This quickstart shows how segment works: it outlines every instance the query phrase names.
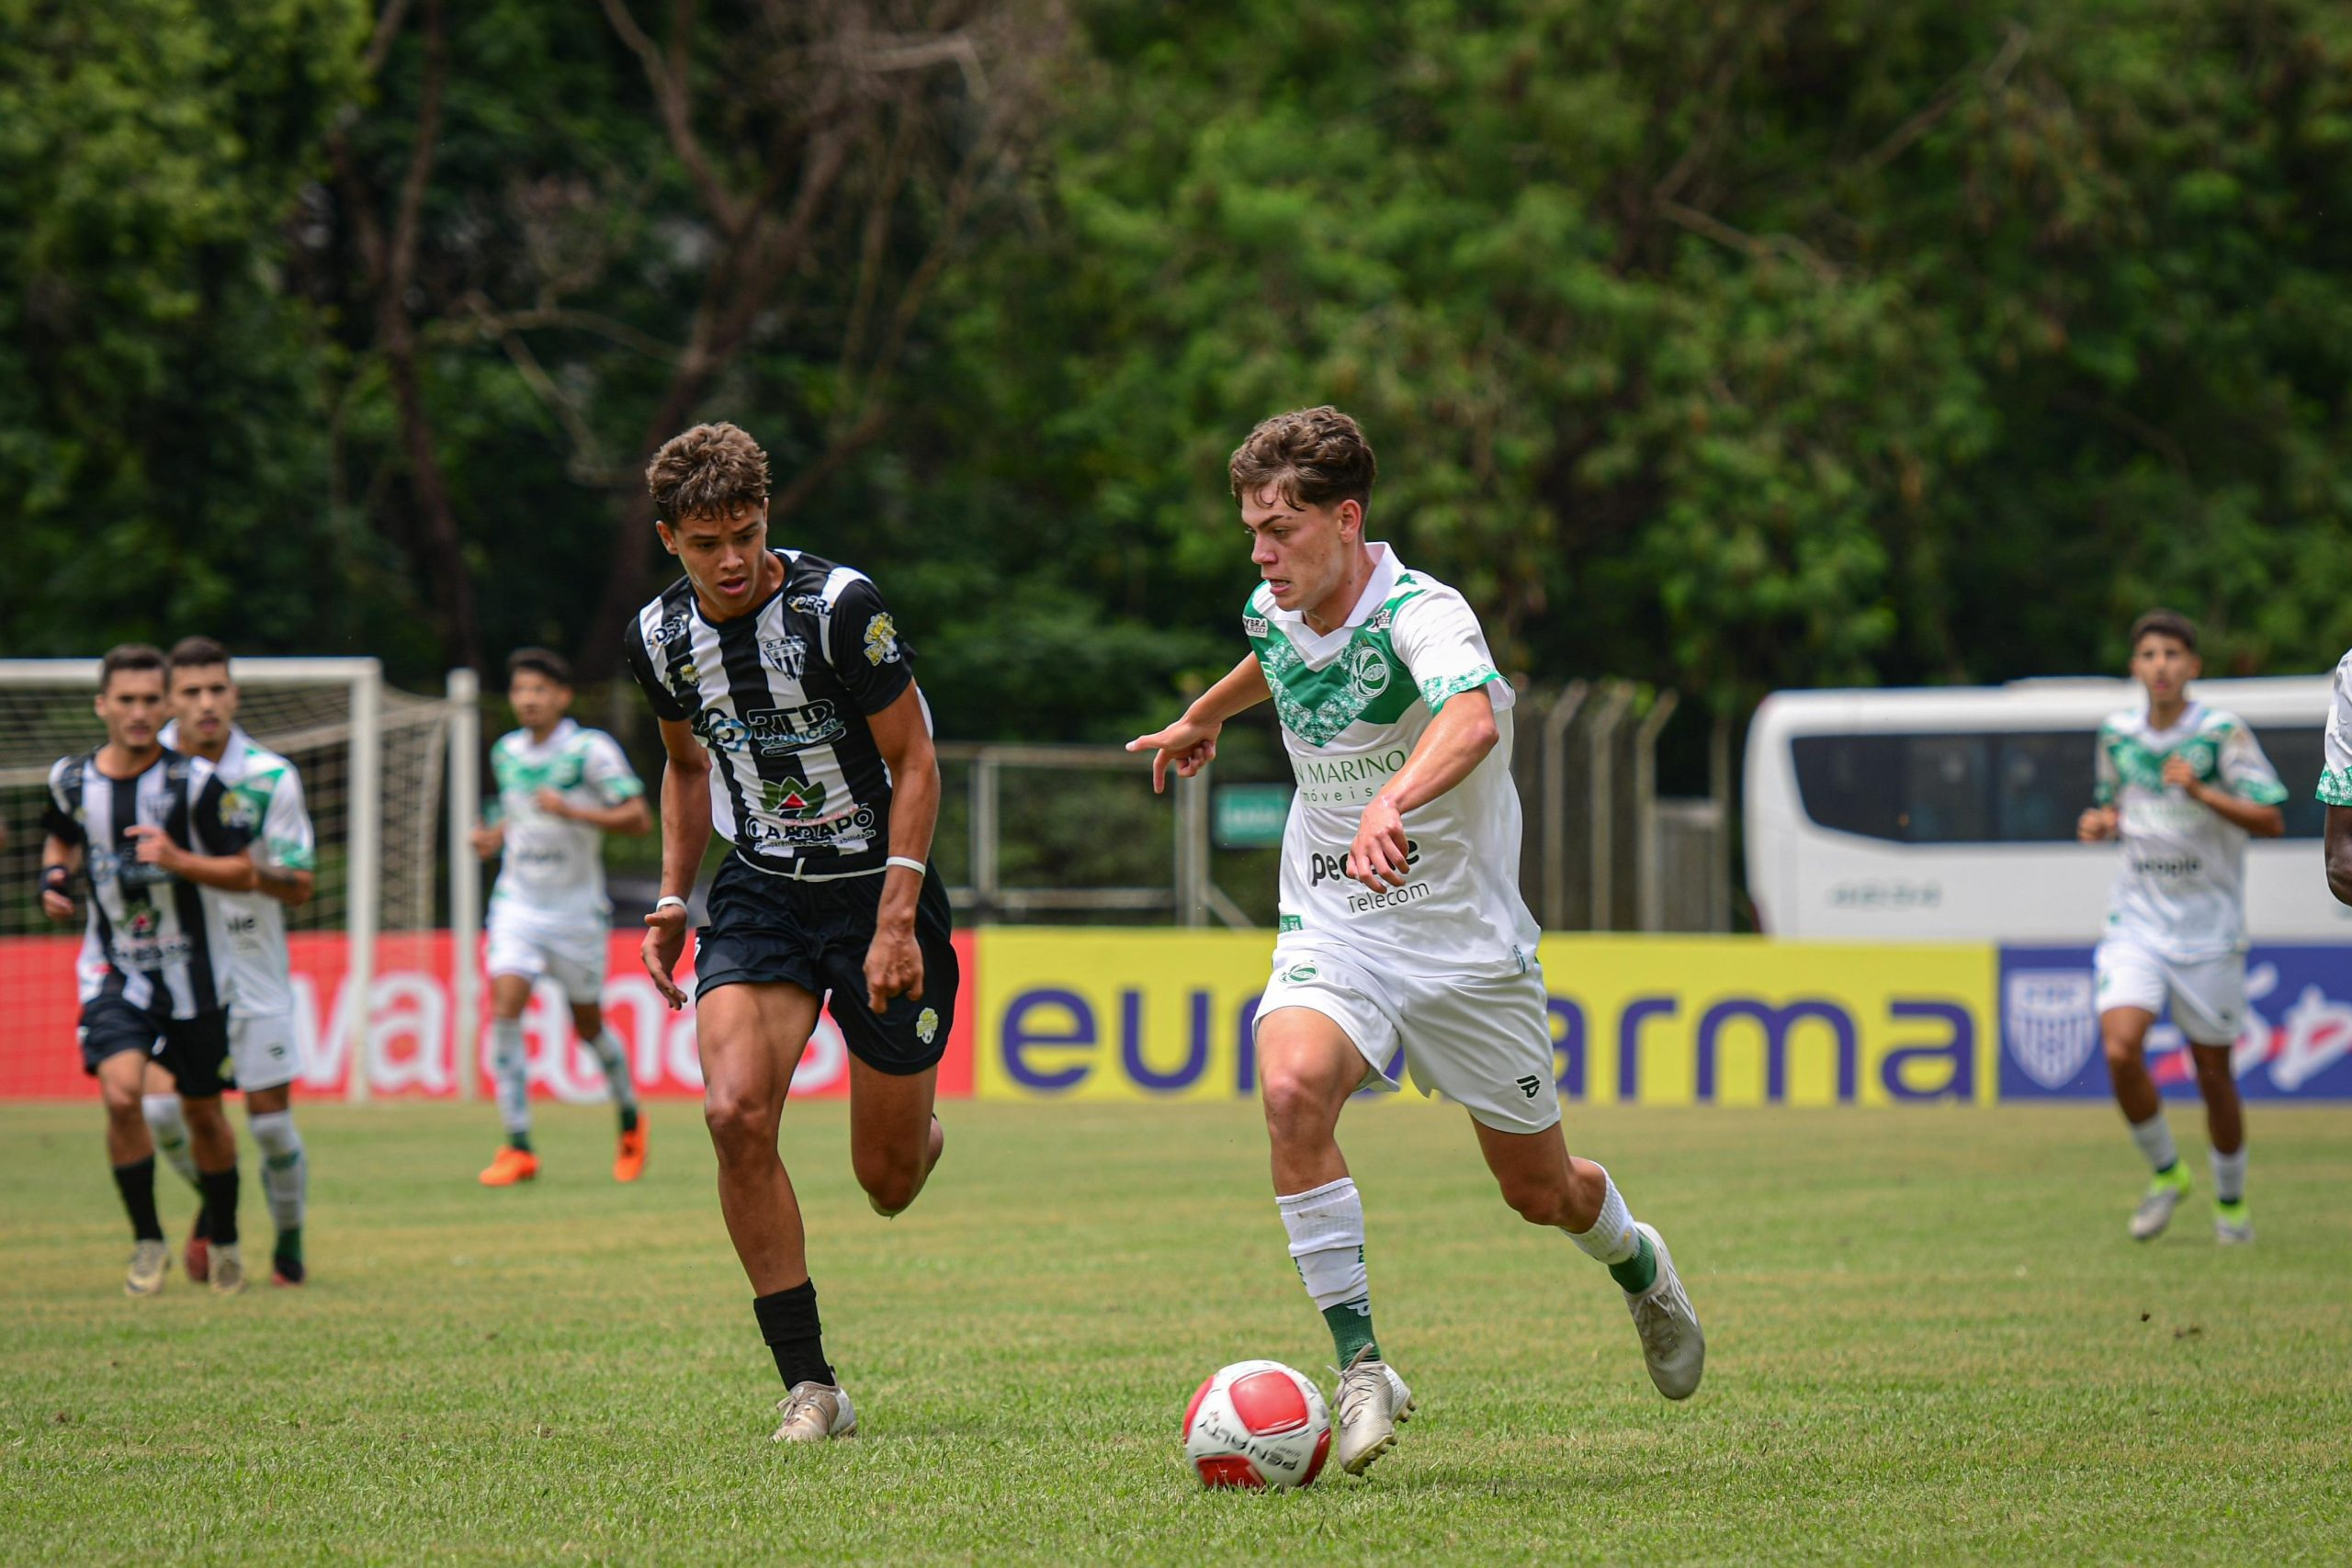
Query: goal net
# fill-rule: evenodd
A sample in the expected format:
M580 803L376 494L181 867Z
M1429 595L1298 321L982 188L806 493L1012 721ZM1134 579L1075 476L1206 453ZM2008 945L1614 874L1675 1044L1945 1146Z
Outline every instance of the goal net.
M376 983L389 950L433 942L439 828L450 705L388 688L375 659L238 659L231 671L241 694L239 726L298 767L317 842L316 896L287 915L295 969L296 1021L307 1081L365 1098L371 1079L370 1016L387 1003ZM87 752L105 739L93 710L97 660L0 660L0 1100L85 1093L74 1032L78 1010L74 973L83 929L53 925L42 913L37 891L48 771L58 758Z

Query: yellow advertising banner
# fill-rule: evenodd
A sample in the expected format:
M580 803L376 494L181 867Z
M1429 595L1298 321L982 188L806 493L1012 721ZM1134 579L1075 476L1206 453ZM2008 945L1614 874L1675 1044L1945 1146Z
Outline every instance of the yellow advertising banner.
M1996 1079L1996 951L1992 947L1780 943L1755 938L1548 937L1541 950L1554 1044L1554 1076L1564 1097L1589 1103L1877 1105L1928 1100L1991 1104ZM1026 928L978 933L975 1090L983 1100L1222 1100L1255 1094L1253 1019L1271 966L1271 932Z

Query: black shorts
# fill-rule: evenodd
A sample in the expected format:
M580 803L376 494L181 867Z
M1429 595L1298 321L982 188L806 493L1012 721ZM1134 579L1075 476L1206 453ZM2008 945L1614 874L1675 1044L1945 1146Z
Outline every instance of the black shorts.
M178 1091L184 1098L213 1098L234 1086L226 1010L218 1010L186 1019L160 1018L118 997L100 996L82 1007L79 1032L85 1073L96 1077L101 1062L122 1052L136 1051L167 1068L176 1081Z
M697 999L728 984L787 983L819 995L838 994L831 1011L853 1054L877 1071L897 1075L916 1074L935 1066L945 1051L960 980L946 887L934 866L928 870L917 905L914 933L923 961L923 995L919 1001L899 996L878 1016L867 1007L864 965L875 933L879 899L887 873L827 880L798 880L761 873L730 853L714 879L708 900L709 922L699 930L695 962Z

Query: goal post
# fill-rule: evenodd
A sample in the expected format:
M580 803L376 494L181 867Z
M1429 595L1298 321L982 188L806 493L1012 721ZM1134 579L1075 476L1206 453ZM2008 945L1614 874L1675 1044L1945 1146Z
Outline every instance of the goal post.
M428 931L437 925L435 896L441 807L453 717L450 701L394 691L375 657L234 658L231 669L241 694L240 727L297 765L318 840L317 889L311 902L288 913L289 934L340 932L343 942L340 995L319 998L311 1043L326 1059L339 1058L348 1099L364 1101L371 1093L371 1010L378 997L379 940L385 930ZM58 1059L72 1062L71 958L82 932L51 926L41 915L35 889L48 772L55 758L86 752L104 739L90 706L101 663L97 659L0 660L0 938L11 942L11 963L0 965L0 1091L27 1092L25 1062L36 1052L51 1076ZM61 987L68 1012L59 1019Z

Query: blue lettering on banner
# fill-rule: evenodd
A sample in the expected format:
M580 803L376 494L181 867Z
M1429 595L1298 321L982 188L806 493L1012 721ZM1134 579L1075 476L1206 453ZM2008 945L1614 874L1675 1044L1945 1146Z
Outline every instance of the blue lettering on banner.
M1787 1059L1790 1032L1796 1023L1811 1019L1829 1025L1836 1044L1838 1100L1851 1102L1858 1095L1860 1043L1852 1017L1841 1007L1823 998L1803 998L1778 1008L1751 997L1719 1001L1701 1017L1696 1038L1695 1099L1702 1102L1715 1099L1719 1037L1724 1025L1735 1020L1753 1021L1763 1032L1766 1057L1765 1100L1777 1104L1786 1100Z
M1973 1100L1976 1033L1970 1010L1959 1003L1921 1000L1892 1000L1889 1010L1892 1020L1937 1020L1949 1024L1950 1033L1944 1043L1902 1045L1887 1051L1880 1065L1881 1082L1891 1099L1906 1102L1951 1099L1968 1104ZM1948 1067L1943 1082L1935 1087L1914 1087L1908 1070L1913 1063L1947 1062Z
M1587 1081L1586 1021L1583 1009L1574 1000L1555 996L1548 998L1547 1011L1555 1051L1555 1086L1559 1092L1579 1100L1585 1097Z
M1143 1049L1143 994L1134 988L1121 993L1121 1061L1130 1079L1142 1088L1163 1092L1183 1089L1196 1081L1206 1067L1210 1047L1210 1024L1211 993L1196 988L1190 993L1190 1043L1182 1065L1169 1073L1157 1070L1145 1060Z
M1084 998L1068 990L1036 990L1018 996L1007 1009L1001 1032L1001 1060L1015 1081L1035 1090L1064 1090L1083 1081L1091 1070L1091 1060L1079 1060L1064 1067L1050 1069L1032 1065L1026 1056L1032 1048L1087 1047L1090 1058L1097 1039L1094 1013ZM1059 1010L1068 1015L1070 1026L1059 1033L1028 1029L1029 1013L1041 1010Z
M1619 1081L1617 1094L1620 1101L1630 1102L1638 1100L1641 1034L1643 1025L1652 1018L1671 1018L1679 1011L1679 1000L1670 997L1645 997L1629 1001L1620 1015L1618 1046Z

